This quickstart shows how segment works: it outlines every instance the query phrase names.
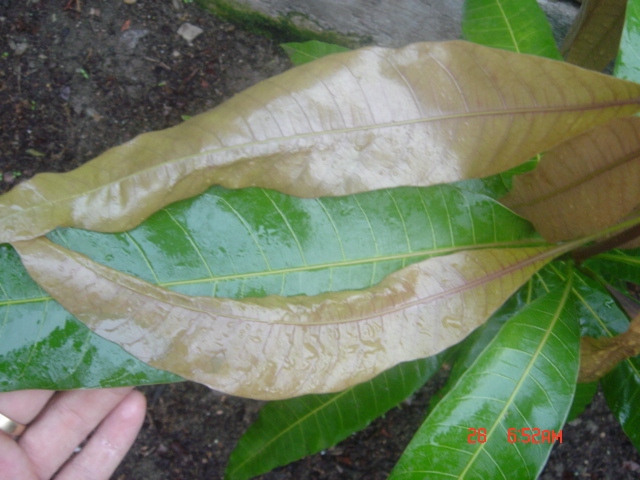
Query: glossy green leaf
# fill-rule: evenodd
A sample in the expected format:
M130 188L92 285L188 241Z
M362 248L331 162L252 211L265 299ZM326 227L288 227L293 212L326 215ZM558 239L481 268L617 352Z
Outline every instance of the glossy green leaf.
M229 480L248 479L337 444L351 434L366 427L369 423L399 403L424 384L441 367L441 355L401 364L383 373L371 380L334 394L310 395L287 400L271 402L264 406L257 421L244 434L230 458L225 477Z
M494 248L514 246L535 236L531 226L491 199L449 186L427 188L406 188L334 198L300 199L261 189L231 190L212 188L201 196L178 203L160 211L134 230L119 234L105 234L73 229L62 229L50 235L52 239L105 265L184 294L240 298L249 296L317 294L324 291L365 288L374 285L390 273L429 256L450 253L481 245ZM146 367L119 349L114 350L129 361L126 371L110 372L100 366L109 364L114 347L96 336L65 312L31 281L12 249L5 245L0 274L0 318L4 319L0 339L6 355L0 358L0 372L18 369L25 375L5 379L0 388L46 388L69 375L67 364L77 365L71 377L80 376L83 368L93 371L96 379L64 383L66 387L127 385L142 382L136 373ZM71 343L58 342L46 333L72 329L78 332ZM83 364L76 360L95 341L99 341L92 358ZM29 361L46 356L49 362ZM34 338L33 331L42 331L42 335Z
M535 170L515 177L512 190L501 202L532 222L547 241L557 242L592 234L614 225L632 213L640 204L640 117L629 117L617 119L575 137L546 152Z
M588 260L587 265L608 281L613 284L622 280L635 283L640 283L640 250L613 250ZM615 285L621 288L622 285ZM623 288L623 291L627 289Z
M627 0L584 0L578 16L566 37L561 49L566 61L580 66L598 71L604 70L607 65L616 58L624 23Z
M564 423L573 398L578 367L578 323L573 310L571 295L571 281L533 302L511 318L457 383L433 410L408 447L391 475L389 480L436 478L489 478L493 479L536 478L543 467L552 446L550 442L534 443L508 442L509 428L519 429L517 439L526 439L521 430L525 428L560 431ZM486 429L486 442L479 442L469 429Z
M16 253L7 245L0 245L0 336L0 391L7 391L31 388L61 390L76 388L90 388L120 385L139 385L180 381L180 377L148 366L126 353L118 346L94 334L46 294L25 272Z
M301 65L331 54L349 51L348 48L338 45L313 40L310 41L299 43L294 42L281 45L292 62L296 66Z
M639 452L640 450L640 410L638 407L638 398L640 395L640 357L634 357L621 363L612 371L601 380L602 387L609 407L617 418L624 431Z
M555 261L549 266L545 267L538 272L524 285L484 324L467 337L457 350L450 375L445 386L438 396L443 397L446 393L471 366L486 347L494 338L502 327L510 318L535 300L564 284L564 278L559 277L555 266L560 261Z
M487 46L519 53L531 54L558 60L563 59L556 46L550 25L536 0L465 0L462 27L463 38L470 41Z
M62 225L102 231L127 231L167 204L199 194L213 183L232 188L260 186L303 197L332 196L405 185L429 185L492 175L515 167L564 140L619 116L628 116L640 110L640 85L585 71L561 62L459 42L421 43L394 50L374 47L331 55L296 68L254 86L211 111L194 117L171 129L142 135L109 151L77 169L64 174L40 174L0 197L0 243L34 238Z
M636 448L640 450L640 411L638 407L638 399L640 395L640 358L634 357L621 362L615 369L603 378L601 382L607 403ZM611 337L623 333L628 329L629 321L605 289L590 279L578 274L576 278L574 292L579 299L578 306L578 313L583 323L583 334L598 338L602 336Z
M615 66L614 73L616 77L636 82L640 82L640 44L640 0L627 0L627 5L624 24Z
M576 390L572 405L567 418L567 422L570 422L582 414L586 408L593 400L598 388L599 382L595 381L588 383L578 383L576 386Z

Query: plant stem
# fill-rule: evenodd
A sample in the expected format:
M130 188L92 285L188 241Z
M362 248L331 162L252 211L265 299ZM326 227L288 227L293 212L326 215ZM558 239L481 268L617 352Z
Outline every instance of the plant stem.
M586 260L591 257L604 252L615 248L628 242L640 237L640 224L638 224L595 244L582 247L576 250L572 254L572 256L577 265L579 265Z

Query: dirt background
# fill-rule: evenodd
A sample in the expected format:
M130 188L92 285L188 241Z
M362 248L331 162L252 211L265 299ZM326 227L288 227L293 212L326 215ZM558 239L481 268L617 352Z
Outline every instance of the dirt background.
M129 5L120 0L0 0L0 193L41 171L67 171L142 132L165 128L180 122L183 116L196 114L212 107L241 90L290 66L278 45L268 39L239 30L181 0L139 0ZM149 403L148 417L137 441L113 477L118 480L141 479L219 479L235 443L257 415L261 403L219 395L194 383L144 387ZM405 402L341 444L257 478L265 480L322 479L385 479L424 417L429 399L445 381L444 372ZM586 413L563 429L563 444L555 446L542 479L640 479L640 457L607 408L600 395ZM185 21L200 27L203 33L190 42L177 33Z

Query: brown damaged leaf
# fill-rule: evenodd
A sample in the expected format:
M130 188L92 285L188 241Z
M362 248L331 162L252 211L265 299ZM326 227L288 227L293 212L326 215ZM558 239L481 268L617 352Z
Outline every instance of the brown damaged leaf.
M604 70L610 62L614 60L618 51L621 36L624 23L627 0L586 0L583 5L562 46L561 51L566 61L582 67L600 71Z
M83 256L42 238L15 244L30 275L76 317L101 336L121 345L125 350L154 367L170 371L229 394L261 399L277 399L312 393L337 391L362 382L400 362L433 355L461 340L490 316L517 288L546 263L566 250L559 247L528 247L467 251L429 259L393 273L375 286L365 290L334 292L311 296L248 298L240 300L185 296L148 283L96 263Z
M199 194L214 183L231 188L259 186L302 197L343 195L375 189L408 185L429 185L494 174L517 165L564 140L618 116L628 116L640 110L640 86L558 62L457 41L441 43L419 43L395 50L375 47L332 55L296 68L254 86L215 109L171 129L142 135L122 146L110 150L77 170L64 174L41 174L0 197L0 243L36 238L58 226L72 226L106 232L129 230L164 205Z
M625 333L612 337L605 337L597 339L590 337L581 337L580 368L578 380L581 383L587 383L598 380L608 373L620 362L640 354L640 315L634 318L630 324L629 328Z
M506 205L533 223L539 233L549 242L556 242L580 237L598 232L616 224L636 210L640 202L640 117L630 117L616 120L587 132L558 146L545 154L535 170L515 177L512 191L501 201Z

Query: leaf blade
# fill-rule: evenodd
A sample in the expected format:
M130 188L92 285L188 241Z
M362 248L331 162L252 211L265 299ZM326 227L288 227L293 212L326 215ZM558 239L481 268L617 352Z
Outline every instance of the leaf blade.
M624 25L614 71L616 77L638 82L640 79L640 62L637 53L640 40L640 1L636 0L628 0Z
M640 394L640 361L637 356L620 362L611 372L601 379L601 383L608 405L620 423L625 433L633 443L640 450L640 416L637 406L637 399ZM630 325L626 316L613 302L609 293L590 279L581 274L576 277L575 293L580 300L578 313L584 321L582 334L594 337L612 337L626 331Z
M12 242L37 237L59 226L72 226L100 231L122 231L132 228L158 209L170 203L199 194L214 183L231 188L259 186L303 197L338 195L402 185L427 185L490 175L512 168L571 136L616 117L631 115L639 110L640 85L580 70L560 62L487 48L463 42L415 44L399 50L372 48L332 55L296 68L255 86L208 113L199 115L174 128L141 136L66 174L40 174L0 197L0 242ZM547 78L543 85L531 78L531 70ZM496 131L505 132L502 136L483 134ZM433 75L425 82L424 71Z
M579 14L566 37L561 49L566 61L583 67L599 71L604 70L610 62L616 58L624 23L627 0L585 0L582 5Z
M508 428L538 428L542 430L556 430L562 426L571 405L578 368L578 329L569 298L571 283L567 284L535 301L507 322L493 342L488 346L469 370L430 414L392 473L390 479L423 478L425 471L434 476L464 478L467 474L485 478L535 478L543 467L552 445L537 444L507 443ZM487 429L487 443L467 443L467 427ZM496 381L487 383L485 374L493 375ZM566 368L564 372L553 366L554 362ZM519 361L515 352L520 352L524 357Z
M22 259L31 276L74 315L102 336L112 341L150 365L208 385L212 388L236 395L262 399L285 398L302 394L337 391L369 379L397 363L435 354L458 341L481 323L532 274L564 250L554 247L471 251L433 258L405 267L367 290L334 292L314 296L249 298L241 300L186 296L169 291L105 267L44 239L37 239L16 244ZM423 312L423 305L430 305L429 315ZM247 355L248 344L257 349ZM466 304L473 305L471 312L466 310Z
M555 242L592 234L614 225L635 210L640 204L640 117L620 118L568 140L545 154L535 170L515 177L512 190L502 201L518 213L531 221L547 241ZM609 192L618 192L614 198Z
M442 358L432 357L398 365L371 380L335 394L313 395L269 403L262 408L258 419L241 438L229 461L225 473L229 480L248 479L337 444L354 432L363 429L372 421L403 400L421 386L440 368Z
M351 49L338 45L313 40L300 43L296 42L288 43L281 45L294 65L298 66L334 53L346 52Z
M240 298L248 296L317 294L325 291L367 288L383 279L385 275L422 259L479 246L497 248L540 244L530 225L493 200L448 185L428 188L370 192L351 197L300 199L254 189L230 191L215 187L198 197L171 206L157 213L135 230L119 234L104 234L72 229L56 231L49 236L59 244L83 254L104 265L183 294ZM35 316L28 311L33 303L41 309L48 298L40 289L18 288L24 283L34 285L13 250L5 246L7 253L0 271L0 293L6 290L4 297L0 296L0 318L7 316L15 320L0 332L1 345L46 352L48 361L28 363L25 357L7 356L9 363L0 363L0 370L18 367L29 374L21 378L21 388L40 388L51 383L27 383L26 378L59 378L69 374L62 367L82 352L61 347L52 351L48 335L36 342L24 333L38 329ZM77 320L56 314L50 309L46 320L51 330L74 328L80 337L77 350L85 348L82 338L98 341L93 365L109 365L103 339L91 333ZM135 377L135 359L120 350L119 355L129 356L127 374L110 375L107 371L100 381L103 386L129 385L140 380Z
M532 54L557 60L563 59L556 46L549 23L543 11L535 0L465 0L462 24L463 37L467 40L491 47L504 49L518 53Z

